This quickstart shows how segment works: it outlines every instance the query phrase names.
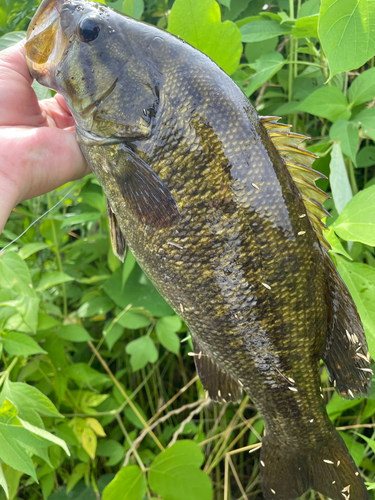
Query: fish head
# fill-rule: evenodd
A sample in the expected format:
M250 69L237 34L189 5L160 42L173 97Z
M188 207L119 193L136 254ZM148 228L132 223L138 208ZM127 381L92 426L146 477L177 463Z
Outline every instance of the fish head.
M131 137L144 137L150 133L151 123L159 99L158 84L155 80L156 72L147 55L147 38L144 34L148 26L118 13L112 9L99 3L79 0L44 0L35 15L28 30L25 48L28 65L32 76L42 84L56 90L64 96L76 122L78 135L85 142Z

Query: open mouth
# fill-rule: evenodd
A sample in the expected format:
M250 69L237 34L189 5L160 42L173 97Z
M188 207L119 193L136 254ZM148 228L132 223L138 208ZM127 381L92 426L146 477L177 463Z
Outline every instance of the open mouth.
M44 0L38 9L28 29L26 40L25 49L28 64L32 75L39 80L43 79L43 83L54 89L54 70L61 60L69 44L69 42L61 28L60 19L60 14L63 0Z

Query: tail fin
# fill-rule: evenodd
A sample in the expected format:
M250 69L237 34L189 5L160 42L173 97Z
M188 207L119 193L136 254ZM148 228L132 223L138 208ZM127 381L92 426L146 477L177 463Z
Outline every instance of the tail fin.
M300 444L298 449L293 444L283 443L272 433L264 436L262 443L260 467L261 471L261 480L263 493L265 500L294 500L298 498L311 488L334 500L369 500L369 494L360 476L359 472L342 439L334 428L332 428L331 436L316 444L314 449L302 448Z

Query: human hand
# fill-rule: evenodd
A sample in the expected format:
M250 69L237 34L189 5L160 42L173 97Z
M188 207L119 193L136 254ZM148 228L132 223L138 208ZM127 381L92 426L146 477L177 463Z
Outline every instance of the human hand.
M33 80L29 73L25 57L23 41L5 50L0 52L0 234L11 211L16 204L27 199L46 193L69 181L83 177L89 170L76 140L74 130L74 120L63 97L57 94L54 98L39 101L31 86Z

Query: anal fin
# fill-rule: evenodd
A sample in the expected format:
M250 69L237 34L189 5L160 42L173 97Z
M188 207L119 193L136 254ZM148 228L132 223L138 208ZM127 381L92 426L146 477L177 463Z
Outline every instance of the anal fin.
M345 398L349 399L358 398L362 395L367 396L370 389L372 372L370 365L370 357L364 330L357 310L351 295L340 277L331 259L326 255L326 265L328 270L330 293L332 303L331 316L328 327L325 349L322 357L338 393Z
M106 197L107 212L109 221L110 235L113 251L113 252L118 258L123 263L126 255L126 242L123 233L118 224L116 216L107 198Z
M194 349L194 359L197 371L204 388L208 393L209 396L213 401L221 403L230 401L236 403L240 402L242 397L242 388L237 380L223 367L216 361L201 342L194 337L192 337Z

